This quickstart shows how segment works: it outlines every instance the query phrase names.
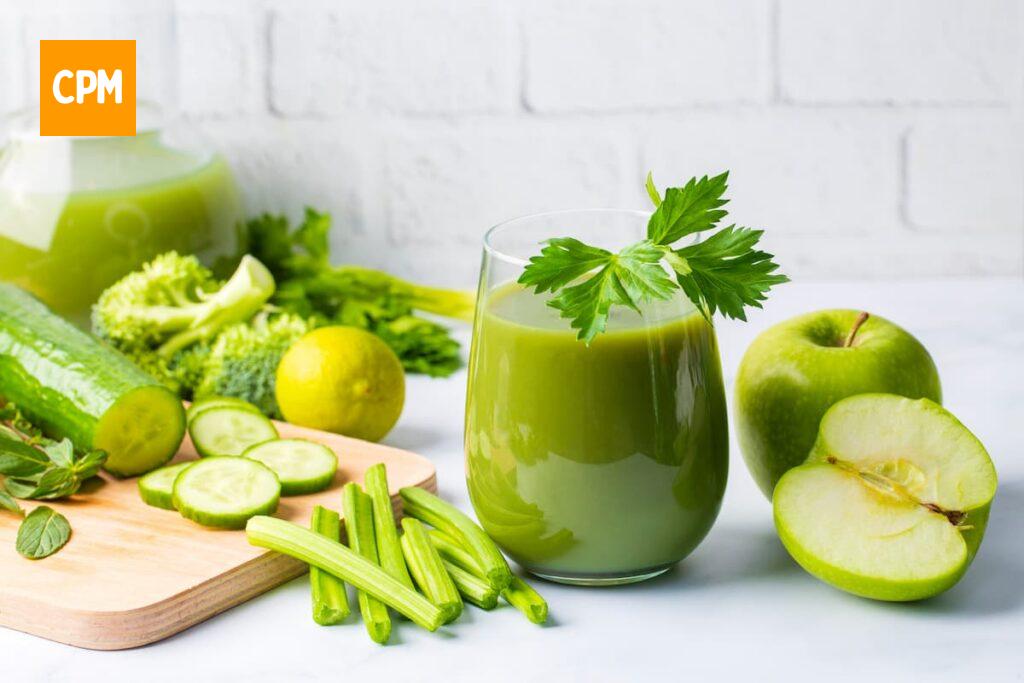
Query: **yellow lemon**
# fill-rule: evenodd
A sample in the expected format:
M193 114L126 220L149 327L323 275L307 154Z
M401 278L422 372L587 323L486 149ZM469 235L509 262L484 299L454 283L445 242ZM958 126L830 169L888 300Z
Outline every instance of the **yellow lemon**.
M385 436L398 420L404 404L405 390L404 371L396 354L378 337L358 328L341 326L329 326L309 332L292 345L282 358L276 373L276 397L284 418L293 424L334 432L361 439L377 441Z

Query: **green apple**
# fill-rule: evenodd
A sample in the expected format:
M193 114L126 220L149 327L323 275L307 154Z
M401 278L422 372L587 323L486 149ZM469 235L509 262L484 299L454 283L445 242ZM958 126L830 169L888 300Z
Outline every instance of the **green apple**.
M891 393L913 398L926 398L941 403L941 391L937 369L930 355L921 343L905 330L883 318L851 310L823 310L802 315L777 324L759 335L747 350L740 365L735 387L735 415L741 451L752 476L769 500L777 481L787 470L804 462L813 444L821 418L829 407L842 398L863 393Z
M774 521L782 543L796 561L811 574L841 590L877 600L906 601L927 598L949 589L962 577L981 543L997 484L996 472L984 447L973 434L950 413L929 399L913 400L889 394L866 394L840 400L824 414L816 442L806 463L788 471L779 481L773 496Z

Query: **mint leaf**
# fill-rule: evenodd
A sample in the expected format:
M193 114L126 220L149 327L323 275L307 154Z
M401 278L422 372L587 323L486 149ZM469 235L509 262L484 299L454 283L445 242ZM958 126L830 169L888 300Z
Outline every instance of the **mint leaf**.
M774 255L754 249L764 231L729 226L700 242L674 251L669 263L676 272L679 285L709 319L718 310L728 317L746 321L744 306L761 307L761 301L766 300L766 292L773 286L790 280L784 275L775 273L779 266L772 261Z
M660 206L662 202L662 199L654 183L652 173L649 171L645 183L645 188L652 202L656 208Z
M17 533L16 544L16 550L25 557L32 560L44 558L56 552L66 544L71 534L71 528L66 518L48 506L42 505L32 511L22 522Z
M690 234L707 230L714 227L728 212L719 208L729 201L721 198L727 188L728 171L709 179L706 175L699 180L692 178L683 188L668 188L660 205L655 201L656 209L648 222L648 240L658 245L669 245ZM648 193L657 192L651 181L648 186Z
M604 265L595 273L578 284L565 288L548 304L561 311L562 317L571 319L571 326L578 331L577 338L588 344L606 328L608 313L612 305L624 305L638 311L640 303L669 297L676 286L660 264L664 253L662 249L646 241L635 244L616 254L587 247L574 240L574 252L582 259L576 264L569 263L566 258L567 252L558 254L556 261L564 264L563 272L586 273L593 269L595 251L605 253ZM546 284L556 279L553 271L548 277L536 276ZM563 282L564 275L556 281Z
M69 468L73 465L75 456L73 445L70 440L65 438L59 442L46 445L42 447L45 453L56 466L65 468Z
M0 508L11 512L20 516L24 514L16 499L14 499L0 484Z
M32 476L42 473L50 463L49 457L39 449L29 445L16 436L13 431L5 428L0 431L0 475L16 477L25 477Z

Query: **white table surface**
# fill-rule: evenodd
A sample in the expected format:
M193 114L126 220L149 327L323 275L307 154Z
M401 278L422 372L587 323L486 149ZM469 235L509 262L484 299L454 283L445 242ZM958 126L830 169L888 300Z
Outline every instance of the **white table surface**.
M5 681L225 681L358 680L369 674L390 676L374 680L606 681L665 680L822 680L1024 681L1024 285L1018 280L948 281L794 284L779 289L763 312L755 312L748 324L726 322L719 325L725 375L730 387L742 352L756 333L794 314L825 307L863 308L898 322L919 337L934 356L940 370L946 405L988 446L1001 480L985 540L971 569L959 585L938 598L916 604L887 604L855 598L830 588L804 573L788 556L774 535L770 506L752 482L735 447L722 513L707 539L678 568L645 584L607 589L577 588L537 583L552 608L548 627L534 626L509 606L487 613L470 608L460 621L433 635L399 621L391 644L383 648L369 641L358 618L338 627L317 627L310 619L307 583L301 578L162 642L132 651L93 653L0 628ZM446 380L410 379L406 412L387 442L420 452L436 462L441 495L469 510L462 467L461 440L465 374Z

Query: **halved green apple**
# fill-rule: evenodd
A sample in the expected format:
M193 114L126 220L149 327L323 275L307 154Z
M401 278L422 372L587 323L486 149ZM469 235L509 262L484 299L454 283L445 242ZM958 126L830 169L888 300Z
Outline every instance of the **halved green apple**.
M788 471L780 480L773 494L774 521L783 544L796 561L811 574L843 591L878 600L909 601L935 596L953 586L962 577L980 545L997 484L996 472L984 447L973 434L948 411L928 399L914 400L887 394L861 394L837 402L823 416L816 442L806 463Z

